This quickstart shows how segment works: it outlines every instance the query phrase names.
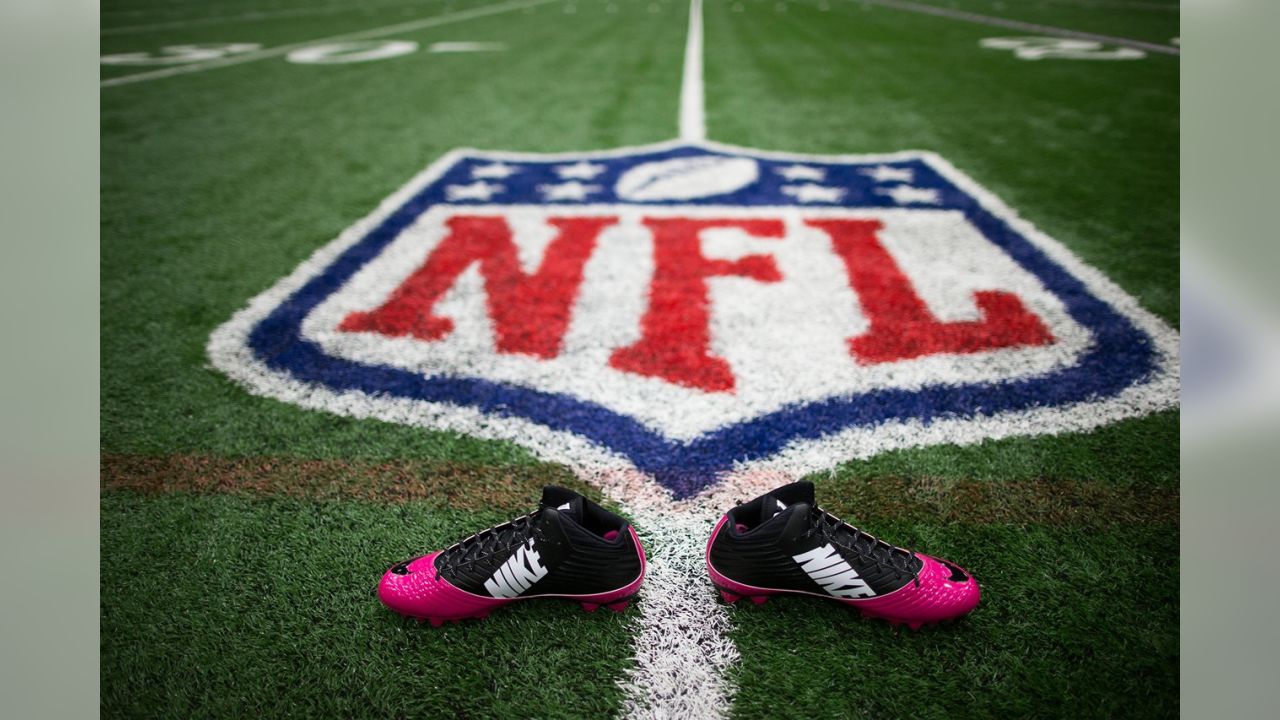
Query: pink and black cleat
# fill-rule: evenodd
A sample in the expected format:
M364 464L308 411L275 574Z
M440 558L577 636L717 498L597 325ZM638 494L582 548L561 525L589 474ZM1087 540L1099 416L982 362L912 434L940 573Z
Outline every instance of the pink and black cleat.
M448 621L485 617L494 609L513 602L533 598L562 598L578 602L589 612L602 606L621 613L642 585L646 563L644 550L628 522L575 492L563 488L547 486L538 511L468 537L448 548L392 566L384 575L377 590L380 600L397 613L439 626Z
M977 581L963 569L949 562L893 546L865 533L816 506L812 482L791 483L730 510L718 523L707 544L706 556L707 570L726 603L748 598L758 605L772 595L789 594L810 595L836 600L858 609L866 617L883 619L894 625L905 624L912 629L961 617L975 608L981 595Z

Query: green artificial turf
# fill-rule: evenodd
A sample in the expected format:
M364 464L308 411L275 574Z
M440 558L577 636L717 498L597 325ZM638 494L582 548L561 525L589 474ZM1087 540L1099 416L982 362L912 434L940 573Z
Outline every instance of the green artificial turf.
M913 148L938 152L1025 217L1118 283L1147 309L1178 324L1178 158L1179 59L1156 54L1139 61L1024 61L977 45L982 38L1010 34L988 27L850 2L831 2L827 13L808 0L778 14L755 3L739 14L724 2L706 4L706 76L708 125L715 140L754 147L812 153L889 152Z
M569 30L564 15L545 6L528 15L518 12L405 36L417 40L500 40L511 45L508 53L416 54L381 62L327 67L291 65L278 58L186 76L106 89L102 101L102 442L104 451L158 454L191 450L236 455L281 454L311 457L411 457L493 462L527 459L523 449L374 422L341 419L250 396L207 365L204 350L210 331L438 157L458 146L546 151L599 148L668 140L675 124L684 29L671 12L654 15L628 5L617 15L577 13Z
M1047 26L1166 45L1180 33L1179 1L1175 0L909 0L913 2ZM989 26L983 32L990 37L1037 35L1037 33Z
M612 714L620 699L615 685L631 655L628 617L608 611L587 614L574 604L551 600L520 603L483 621L435 628L404 620L379 605L374 590L382 571L392 564L506 519L507 510L465 513L418 504L309 503L293 500L106 492L102 497L101 705L103 717L529 717L590 717Z
M742 654L734 712L735 718L837 718L1069 717L1073 718L1174 717L1178 715L1178 535L1175 528L1138 526L1110 531L1008 525L943 527L886 523L866 528L943 557L960 558L982 583L983 600L976 612L954 625L911 632L878 622L861 621L840 604L807 598L783 598L758 606L745 603L735 606L733 638Z
M252 396L209 367L203 350L211 331L440 155L458 146L545 152L598 149L662 141L674 137L688 6L681 1L578 0L391 36L424 48L397 59L353 65L299 66L277 58L102 90L101 447L109 455L249 458L359 460L473 466L500 483L506 468L534 465L533 453L514 445L324 414ZM1130 522L1134 497L1177 490L1178 413L1174 410L1081 433L895 451L814 475L831 506L891 539L961 561L984 582L984 605L956 626L911 634L857 621L835 604L792 600L732 610L741 657L733 713L740 717L1166 716L1176 714L1178 529L1166 516ZM442 502L394 504L317 496L146 494L107 488L102 495L102 707L104 716L329 716L602 717L616 713L632 635L629 617L583 613L564 603L532 603L474 624L436 630L403 625L379 606L371 591L382 566L510 517L511 507L466 513ZM935 150L1173 325L1178 324L1178 58L1155 54L1133 62L1024 61L977 45L985 37L1023 34L841 0L761 1L706 0L705 74L710 139L765 149L817 153ZM375 0L351 10L293 0L225 0L192 4L136 0L104 3L102 53L150 52L181 43L255 42L269 48L488 5L477 0ZM1089 485L1093 497L1125 492L1123 523L1047 507L1026 522L942 521L924 502L902 518L860 511L849 499L884 479L915 483ZM1177 14L1113 3L928 1L948 7L1160 43L1177 34ZM431 54L429 43L464 40L507 43L503 53ZM104 79L151 70L105 67ZM185 27L128 28L191 20Z
M814 474L820 480L830 476L844 482L855 483L862 479L880 477L942 478L1006 482L1029 479L1098 481L1120 487L1135 485L1162 488L1176 488L1179 478L1179 425L1177 412L1166 412L1151 417L1121 421L1093 432L1060 436L1019 437L985 441L974 445L906 449L886 452L867 460L847 462L829 472Z
M404 622L378 605L372 590L382 567L503 519L509 510L468 513L417 503L399 505L108 491L102 497L102 706L104 717L244 715L525 717L532 706L540 717L609 716L620 702L615 683L627 666L630 615L582 612L572 604L541 600L506 609L483 622L433 628ZM973 615L954 625L912 633L863 620L838 604L800 597L731 610L742 664L735 672L738 717L873 717L1020 716L1057 713L1069 697L1073 717L1164 716L1176 713L1177 651L1176 528L1139 524L1123 528L907 523L869 523L865 529L941 556L960 558L983 582L984 602ZM708 583L705 602L717 602Z

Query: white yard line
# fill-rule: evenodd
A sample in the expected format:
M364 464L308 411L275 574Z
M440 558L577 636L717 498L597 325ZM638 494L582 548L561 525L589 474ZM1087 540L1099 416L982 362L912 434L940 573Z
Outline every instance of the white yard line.
M727 671L741 659L728 633L732 625L726 608L719 604L705 571L704 546L719 513L712 507L681 507L661 491L635 492L633 471L578 471L621 503L633 520L648 552L648 569L639 604L639 617L633 640L634 664L620 684L624 693L622 717L667 720L677 718L721 718L729 716L734 691ZM703 80L703 43L702 0L691 0L683 69L678 126L680 141L698 143L706 140L705 99Z
M701 0L691 0L688 32L685 52L679 116L679 138L685 141L698 142L706 139L705 104L703 82L703 51L702 4Z
M620 684L624 692L622 716L626 718L663 719L689 718L710 719L728 717L734 689L727 676L728 670L739 661L739 652L728 634L732 625L727 607L719 603L706 571L704 557L705 544L719 514L704 508L637 509L634 505L624 504L645 546L649 561L638 608L640 615L633 633L634 663Z
M942 18L1051 36L1095 41L1157 53L1177 56L1181 54L1178 47L1121 37L1103 35L1020 21L902 0L857 0L865 4L876 5L892 9L936 16Z
M639 604L639 617L633 641L634 663L621 683L624 694L622 713L625 718L727 718L734 691L727 672L741 658L728 633L732 625L726 608L718 604L704 567L704 546L719 513L711 507L683 507L661 492L637 492L632 471L579 471L581 475L620 502L632 518L648 552L648 569ZM703 50L702 0L691 0L684 60L678 124L680 141L698 143L706 140Z
M314 45L377 38L424 29L546 4L561 0L516 0L512 2L499 3L469 10L425 17L419 19L371 29L270 48L208 61L182 65L102 80L99 87L107 88L193 73L285 55L294 50Z
M1165 4L1153 2L1144 2L1137 0L1110 0L1103 2L1096 0L1046 0L1052 4L1063 4L1093 10L1123 9L1128 10L1144 10L1180 13L1180 4Z
M307 17L325 15L358 13L373 10L381 10L413 4L424 5L423 0L391 0L383 3L370 2L354 5L345 3L280 10L250 12L234 15L209 16L125 26L104 27L100 31L100 35L105 36L150 32L159 30L178 29L214 25L250 23L284 18Z

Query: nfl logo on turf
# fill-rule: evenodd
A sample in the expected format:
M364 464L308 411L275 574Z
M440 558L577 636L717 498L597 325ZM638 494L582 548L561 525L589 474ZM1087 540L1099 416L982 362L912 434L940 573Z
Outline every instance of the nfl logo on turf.
M258 393L322 410L514 441L549 459L580 465L622 465L643 471L679 498L696 494L733 470L772 465L805 472L896 447L1083 429L1176 404L1176 335L1107 280L938 157L918 151L879 156L793 156L710 144L673 143L622 151L552 155L457 151L437 162L214 333L209 351L217 367Z

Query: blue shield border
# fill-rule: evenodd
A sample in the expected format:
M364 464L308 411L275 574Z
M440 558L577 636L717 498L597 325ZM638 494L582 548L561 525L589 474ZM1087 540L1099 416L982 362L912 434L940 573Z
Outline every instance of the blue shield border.
M1049 408L1075 408L1069 419L1024 429L1026 434L1088 428L1121 417L1177 406L1177 333L1137 306L1136 302L1052 240L1039 233L983 189L931 152L907 152L876 156L813 156L765 152L710 143L674 143L624 150L543 155L466 150L450 153L263 296L213 334L208 351L215 365L257 393L346 414L403 419L406 401L466 409L495 420L518 419L584 440L652 477L678 499L697 495L729 471L765 461L791 447L853 430L930 426L945 421L981 421ZM864 170L881 164L913 171L912 187L936 190L939 203L920 207L960 210L972 225L1061 300L1068 314L1094 338L1075 365L1038 376L1006 381L881 390L791 406L681 442L672 441L631 418L585 400L477 378L429 377L393 367L364 364L328 355L301 335L302 320L429 208L444 202L454 206L500 204L724 205L871 208L912 207L895 202ZM760 163L759 180L735 192L694 200L634 202L616 196L613 189L620 174L642 163L703 156L748 157ZM781 191L786 181L774 169L796 163L823 169L830 184L847 190L839 201L805 206ZM544 202L536 187L560 181L552 168L579 160L606 166L590 183L601 188L582 203ZM471 168L497 161L519 166L520 174L499 181L505 192L493 201L446 200L445 187L473 182ZM387 404L387 412L346 412L339 403L313 401L317 398L359 398L367 405ZM1123 409L1090 414L1088 407L1122 397L1128 398ZM519 433L499 435L520 442ZM849 458L831 457L828 466Z

